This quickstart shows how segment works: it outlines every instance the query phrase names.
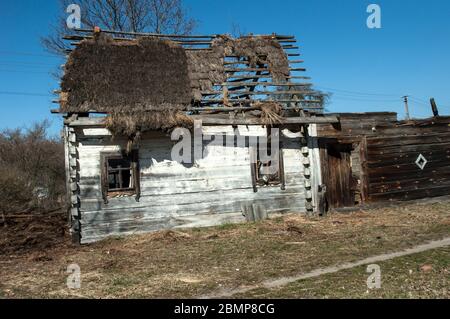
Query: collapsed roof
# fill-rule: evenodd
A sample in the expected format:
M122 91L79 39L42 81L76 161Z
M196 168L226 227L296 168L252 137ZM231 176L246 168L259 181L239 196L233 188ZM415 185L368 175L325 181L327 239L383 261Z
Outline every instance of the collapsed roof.
M307 79L306 77L293 75L292 72L304 72L304 68L293 68L291 64L303 62L288 59L299 54L288 54L286 50L297 49L291 43L295 42L294 37L273 35L265 36L248 36L235 39L226 35L204 36L178 36L148 35L142 34L133 38L112 37L105 32L96 32L91 36L87 35L66 37L66 39L77 40L76 47L69 55L61 85L60 103L62 112L70 113L89 112L120 113L135 113L145 111L191 111L198 112L232 108L245 110L262 102L275 101L285 108L296 108L320 113L322 109L321 94L312 90L310 84L297 81Z

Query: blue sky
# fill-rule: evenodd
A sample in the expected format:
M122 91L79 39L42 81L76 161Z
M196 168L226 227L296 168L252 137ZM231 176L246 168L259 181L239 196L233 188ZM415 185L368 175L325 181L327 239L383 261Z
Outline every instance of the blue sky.
M400 118L405 117L401 95L412 95L410 102L411 112L414 117L426 117L431 115L428 98L435 97L442 114L450 115L450 0L440 0L421 1L415 0L321 0L273 1L261 0L250 1L228 0L226 6L223 1L205 0L184 1L192 16L200 21L196 33L226 33L232 31L232 25L237 24L243 32L292 34L297 37L307 72L317 88L333 93L328 110L334 112L397 111ZM57 1L22 0L18 1L2 0L0 6L0 27L2 31L2 40L0 44L0 129L26 126L32 122L48 119L52 120L51 133L57 135L62 125L58 116L49 114L50 109L58 107L51 103L51 92L58 87L58 81L49 74L63 61L48 54L41 47L39 37L48 33L49 25L55 18L60 8ZM372 3L380 4L382 11L382 29L368 29L366 25L366 7Z

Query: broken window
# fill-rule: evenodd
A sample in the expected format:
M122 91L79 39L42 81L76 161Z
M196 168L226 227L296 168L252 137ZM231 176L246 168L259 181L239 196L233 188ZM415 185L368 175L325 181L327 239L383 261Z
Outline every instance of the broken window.
M108 182L108 191L127 191L135 189L132 181L133 171L131 159L127 158L107 158Z
M251 169L252 181L254 192L257 192L257 187L270 186L280 186L281 190L285 190L285 180L284 165L283 160L282 149L278 150L274 156L270 156L270 159L261 160L259 149L255 148L251 148Z
M102 174L102 192L105 203L108 203L108 198L128 195L129 196L136 195L136 200L138 201L140 196L139 173L138 152L135 150L129 154L113 153L102 154L102 161L103 165Z

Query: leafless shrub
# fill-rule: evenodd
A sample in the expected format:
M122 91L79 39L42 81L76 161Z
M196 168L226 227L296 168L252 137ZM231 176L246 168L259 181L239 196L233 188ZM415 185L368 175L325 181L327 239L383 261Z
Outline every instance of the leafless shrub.
M25 130L17 129L0 132L0 211L4 220L10 215L50 210L62 206L65 190L64 152L62 142L55 138L47 137L48 122L44 121Z

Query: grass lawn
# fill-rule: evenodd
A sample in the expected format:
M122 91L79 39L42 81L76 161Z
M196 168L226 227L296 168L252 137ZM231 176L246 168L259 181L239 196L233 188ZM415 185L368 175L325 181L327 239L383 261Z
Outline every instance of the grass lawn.
M450 237L450 202L371 210L347 214L332 214L324 218L309 218L295 213L258 223L250 223L207 228L160 232L123 238L113 238L94 244L77 247L66 245L46 250L22 254L0 256L0 297L13 298L41 297L48 298L186 298L212 294L219 290L256 285L267 279L294 275L320 268L358 260L375 255L401 250L430 241ZM332 277L329 282L321 277L310 281L305 292L295 284L278 291L252 291L252 296L271 294L287 297L365 296L366 289L360 292L368 275L364 269L355 269L355 276L360 276L360 280L340 282ZM403 291L393 283L391 287L387 276L396 276L388 263L383 273L383 290L369 293L368 297L409 297L408 290ZM66 287L67 267L74 262L81 267L81 290L71 290ZM449 259L448 250L438 250L433 254L443 262L425 261L434 265L433 271L446 268L444 264ZM409 276L412 285L418 289L428 289L424 278L417 276ZM433 297L433 293L428 294L413 290L413 296ZM441 291L441 282L438 277L434 290ZM446 292L435 292L443 297ZM334 296L327 291L334 290ZM331 288L325 288L328 282ZM340 287L347 287L340 292Z
M368 289L366 281L370 273L367 273L367 266L356 267L351 269L304 280L301 280L277 289L256 289L233 297L236 298L286 298L290 299L295 298L450 298L450 247L447 247L398 258L376 264L380 267L381 277L381 288Z

